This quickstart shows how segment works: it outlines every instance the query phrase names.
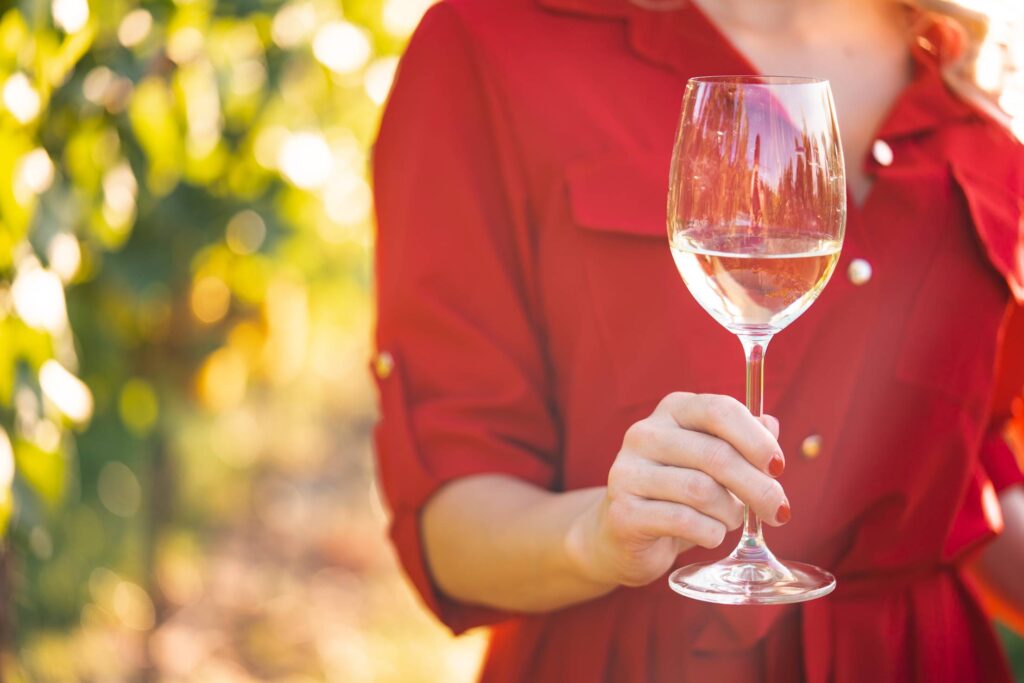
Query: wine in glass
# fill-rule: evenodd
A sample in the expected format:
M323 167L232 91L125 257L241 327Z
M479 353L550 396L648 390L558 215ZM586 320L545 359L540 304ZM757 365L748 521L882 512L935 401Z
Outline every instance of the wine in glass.
M820 79L760 76L720 76L689 79L672 158L668 208L669 243L677 268L691 294L714 319L739 338L746 355L746 406L755 417L762 414L764 353L772 337L802 314L819 295L835 269L842 245L846 219L846 193L843 154L829 82ZM774 604L810 600L832 592L836 579L828 572L809 564L777 560L763 541L760 520L745 507L743 533L737 548L723 560L686 566L670 574L669 585L680 594L709 602L731 604Z

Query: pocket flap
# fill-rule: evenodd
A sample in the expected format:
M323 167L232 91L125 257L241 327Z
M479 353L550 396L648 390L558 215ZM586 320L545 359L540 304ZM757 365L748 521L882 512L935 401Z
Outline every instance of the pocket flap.
M634 156L581 160L570 164L566 171L570 209L576 223L582 227L612 233L622 233L667 240L666 213L670 157L666 154L641 153Z

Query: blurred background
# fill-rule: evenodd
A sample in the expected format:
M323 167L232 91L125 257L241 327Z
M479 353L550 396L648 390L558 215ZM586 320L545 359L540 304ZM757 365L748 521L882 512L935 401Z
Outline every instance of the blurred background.
M370 378L372 214L367 158L401 50L431 0L176 0L30 0L0 3L0 526L6 532L0 567L0 672L4 681L400 682L473 680L487 637L479 630L454 640L426 614L399 573L385 536L386 518L374 483L369 436L377 408ZM1024 645L1003 633L1024 681Z
M425 614L400 576L384 535L385 518L373 480L369 435L376 405L367 365L370 354L372 209L366 158L401 50L427 5L423 0L313 1L154 2L50 0L8 4L0 19L0 422L0 514L8 534L0 578L3 681L281 681L455 681L472 679L484 641L482 633L455 642Z

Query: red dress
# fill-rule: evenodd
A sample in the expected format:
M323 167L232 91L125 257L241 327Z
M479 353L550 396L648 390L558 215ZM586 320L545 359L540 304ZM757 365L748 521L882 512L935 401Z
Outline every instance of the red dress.
M674 390L744 395L740 344L698 307L675 271L667 244L665 213L669 159L685 80L701 74L751 73L753 69L695 6L655 13L621 0L445 0L428 12L401 63L373 155L377 209L378 354L373 360L383 415L375 430L380 480L393 517L392 533L401 561L427 606L456 633L480 624L495 624L482 680L492 683L518 681L998 681L1010 678L988 621L960 576L962 559L1000 529L996 490L1021 482L1021 473L1000 434L1010 401L1024 383L998 357L1024 350L1020 324L1009 325L1024 296L1024 151L1009 135L948 93L926 48L915 48L916 75L884 120L866 167L876 179L864 206L850 206L847 235L838 271L815 305L774 341L766 363L766 410L780 418L788 467L782 479L794 513L789 525L768 531L768 543L780 557L817 563L838 575L838 589L828 598L782 607L718 607L678 597L660 580L547 614L519 615L453 601L437 589L424 562L417 520L425 500L445 481L474 473L504 472L556 491L604 484L627 426L648 415L661 397ZM687 551L676 564L721 557L736 540L732 535L719 549Z

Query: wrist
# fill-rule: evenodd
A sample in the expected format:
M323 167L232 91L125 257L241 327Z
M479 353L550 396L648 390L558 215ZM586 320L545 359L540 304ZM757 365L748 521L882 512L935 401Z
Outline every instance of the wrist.
M579 579L610 591L620 584L601 560L600 543L600 527L601 511L605 503L605 486L592 490L587 503L573 519L566 531L562 545L568 571Z

